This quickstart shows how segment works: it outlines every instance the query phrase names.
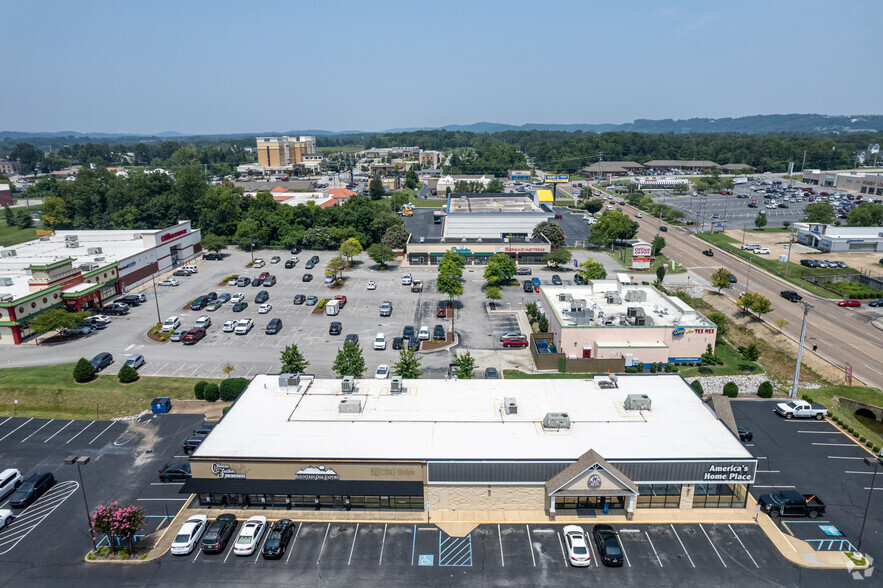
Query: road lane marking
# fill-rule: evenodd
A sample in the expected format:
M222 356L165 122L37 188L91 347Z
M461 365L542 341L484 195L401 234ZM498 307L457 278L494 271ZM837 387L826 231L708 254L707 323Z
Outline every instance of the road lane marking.
M670 525L674 533L692 566L694 568L696 567L691 557L678 534L673 524Z
M66 444L67 444L71 443L74 439L96 422L96 421L93 420L85 427L79 432L72 437Z
M0 441L2 441L23 427L28 423L33 420L33 418L29 418L28 420L23 423L18 427L5 435L4 437L0 438Z
M45 440L44 443L46 443L59 433L69 426L71 424L75 421L71 420L55 433Z
M324 549L330 529L330 522L329 522L326 528L326 532L324 537L316 563L316 565L319 565Z
M358 532L359 527L359 523L357 523L349 556L347 565L349 566L351 563L351 561Z
M531 540L531 534L530 530L529 525L525 525L527 530L527 536L529 544L529 546L532 558L533 566L536 567L536 563L533 544Z
M22 443L44 428L54 420L55 419L51 419L45 423L43 423L45 424L34 431L29 435L20 441Z
M658 562L661 568L663 565L656 549L647 531L645 531L645 535L647 538L653 550Z
M0 555L6 554L17 546L20 541L24 538L79 488L79 484L74 481L66 481L58 484L21 513L11 525L6 527L0 534L0 548L7 547L0 551ZM22 528L21 522L30 519L38 519ZM50 509L46 510L46 505L53 502ZM32 516L34 512L41 512L39 516Z
M759 566L750 553L742 541L735 532L735 531L730 524L726 525L730 528L731 532L733 532L734 536L740 544L746 553L754 564L757 569Z
M112 421L108 426L106 429L105 429L90 441L89 446L93 443L116 423L116 421Z
M723 566L726 568L727 566L716 547L713 543L701 523L700 528L708 541L719 558Z

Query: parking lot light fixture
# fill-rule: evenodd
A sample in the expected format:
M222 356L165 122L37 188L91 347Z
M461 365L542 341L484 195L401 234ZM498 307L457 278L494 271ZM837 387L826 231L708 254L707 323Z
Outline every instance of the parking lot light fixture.
M77 467L79 482L83 497L87 520L87 523L92 544L92 553L96 552L97 548L95 536L92 525L92 522L87 500L80 467L82 465L87 465L91 460L89 456L69 456L63 461L67 465L76 465Z
M789 395L792 398L796 398L803 349L804 345L808 313L810 309L814 308L813 306L805 301L799 301L804 306L802 326L799 340L798 353L797 357L794 377L791 391Z
M873 467L874 471L870 488L867 501L856 550L860 553L862 543L863 535L868 514L871 500L875 487L875 481L878 469L880 465L883 465L883 458L879 457L871 458L865 457L863 460L866 466Z

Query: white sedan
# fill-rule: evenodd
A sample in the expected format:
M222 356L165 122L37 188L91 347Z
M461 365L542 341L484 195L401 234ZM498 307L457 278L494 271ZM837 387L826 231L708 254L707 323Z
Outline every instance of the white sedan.
M179 286L180 282L177 280L169 278L164 280L159 283L160 286Z
M756 249L753 252L756 254L770 254L770 249L761 247Z
M223 332L233 332L237 323L237 321L233 320L229 320L224 323L222 328Z
M170 550L171 554L176 555L187 555L193 551L204 532L207 525L207 516L202 514L192 516L184 523L173 541Z
M388 378L389 374L389 366L385 364L380 364L377 368L375 374L375 379L384 380Z
M8 509L0 509L0 529L6 528L15 518L12 510Z
M574 525L567 525L563 530L568 558L569 563L575 567L586 567L591 565L591 557L585 534L581 527Z
M272 304L266 303L260 306L258 310L259 314L265 314L269 313L272 308Z
M421 326L418 332L418 339L421 340L428 340L430 335L429 332L428 326L423 325L425 326Z
M254 553L261 540L267 524L267 518L263 516L251 516L243 526L236 540L233 550L234 554L246 556Z
M366 286L367 290L375 290L377 286L376 287L376 283L372 280L371 280L369 281L368 281Z
M234 303L240 302L245 300L245 297L243 293L239 292L236 292L231 298L231 303L236 304Z

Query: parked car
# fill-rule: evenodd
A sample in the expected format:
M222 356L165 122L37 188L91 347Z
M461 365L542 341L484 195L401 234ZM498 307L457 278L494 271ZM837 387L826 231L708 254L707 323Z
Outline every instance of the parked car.
M172 543L170 550L171 555L186 555L192 552L201 538L206 528L208 519L206 515L198 514L190 517L182 526Z
M189 463L175 463L171 464L165 464L159 471L159 480L164 483L171 482L186 481L191 478L191 471Z
M272 335L278 334L282 327L282 320L279 318L272 318L268 324L265 330L265 334Z
M586 540L586 535L581 527L574 525L566 525L563 530L565 546L567 553L567 559L571 566L578 567L587 567L591 565L591 557L589 547Z
M0 473L0 502L8 495L19 487L22 482L23 478L19 470L13 468L9 468Z
M516 275L531 275L532 273L532 269L528 267L519 267L516 272Z
M18 485L18 487L10 494L8 502L10 507L17 509L27 507L38 499L54 485L55 481L54 475L50 472L39 472L33 474Z
M756 254L769 254L770 252L771 251L767 248L763 247L759 247L752 251Z
M837 302L837 305L843 307L861 307L861 302L857 299L845 299Z
M0 509L0 530L4 529L10 524L14 521L15 517L11 509Z
M264 280L263 285L267 287L271 287L275 285L277 281L275 275L270 275Z
M772 518L783 516L806 516L810 518L815 518L826 513L826 504L814 494L803 494L793 490L779 490L781 491L759 496L758 502L762 510Z
M287 269L291 269L295 267L296 263L293 259L289 259L284 262L284 268Z
M402 336L403 338L407 339L415 335L415 330L413 326L411 325L405 325L407 326L403 327Z
M421 326L418 332L418 340L428 340L430 335L428 326L422 325L424 326Z
M879 307L883 306L883 299L877 299L868 302L868 306L873 307Z
M96 328L91 324L81 324L83 325L78 325L72 328L65 328L61 329L60 334L64 336L77 336L75 337L85 336L92 332Z
M239 287L245 287L250 285L251 283L251 279L245 276L243 276L237 279L236 286Z
M773 410L779 415L787 419L798 418L813 418L817 420L823 420L828 414L827 408L820 404L810 403L804 400L794 400L784 403L778 403Z
M577 273L574 276L574 284L579 285L587 285L587 281L581 274Z
M312 306L316 305L318 301L317 297L313 295L309 295L306 299L305 304L308 306Z
M217 311L219 309L224 305L218 300L208 304L205 308L206 311L211 312Z
M259 291L255 298L255 303L260 304L265 302L270 299L269 294L266 290L262 290L260 291Z
M384 333L381 332L376 334L374 339L373 348L375 350L386 350L387 345Z
M240 312L244 310L248 307L248 302L242 301L240 301L233 304L232 309L233 312Z
M311 260L308 260L305 265L305 269L312 269L314 268L316 264Z
M180 318L176 316L172 316L167 318L161 327L161 332L169 332L174 330L180 327Z
M248 334L253 327L253 319L248 318L239 320L233 332L238 335L244 335Z
M345 342L349 342L354 344L358 344L359 340L359 338L358 334L352 334L352 333L346 335Z
M502 344L503 348L510 347L528 347L529 344L527 339L522 337L508 337L503 339Z
M191 276L191 272L187 270L181 269L177 269L179 270L174 271L172 275L178 277L187 277Z
M113 357L110 353L106 352L102 352L93 357L90 361L91 365L98 373L113 363Z
M204 338L206 334L206 330L203 328L193 328L188 330L182 339L182 343L185 345L192 345Z
M436 318L447 318L447 312L450 307L450 301L444 300L439 302L436 311Z
M305 273L302 278L303 283L304 282L308 282L312 281L313 277L312 274L308 273Z
M485 369L485 379L499 379L499 375L497 369L493 367L489 367Z
M250 517L243 526L236 540L233 550L234 555L247 556L254 553L261 540L267 525L267 518L259 515Z
M194 451L200 446L205 437L204 435L192 435L188 436L182 444L182 451L187 455L191 454Z
M281 260L282 259L278 256L272 256L270 260L270 263L273 264L278 264Z
M125 364L126 365L136 370L145 364L145 359L143 355L139 354L133 354L126 359Z
M197 320L194 326L197 328L201 328L205 329L209 327L212 323L211 318L205 315L201 315Z
M523 289L525 293L533 293L534 289L534 287L533 283L529 280L525 280L523 283Z
M233 332L237 323L237 321L233 320L229 320L224 323L222 328L223 332Z
M433 330L432 339L434 340L443 341L446 339L446 335L444 326L439 324L434 326Z
M181 342L183 338L186 334L188 329L184 328L180 328L173 331L170 335L169 340L172 342Z
M383 301L380 306L379 313L380 317L387 317L391 316L393 308L391 301Z
M335 275L326 275L324 278L324 283L327 284L333 284L337 281L335 280L337 279Z
M177 280L170 278L168 278L158 283L159 286L174 287L179 286L180 282Z
M555 285L562 285L563 281L562 283L561 277L557 274L554 274L551 279L552 284Z
M286 548L291 539L295 529L295 525L290 519L281 519L274 522L268 534L262 550L262 557L265 559L280 559L284 554Z
M301 305L305 302L306 298L304 294L298 294L294 296L293 300L293 304L297 305Z
M258 310L259 314L265 314L269 313L272 309L272 305L268 303L264 303L266 304L261 304Z
M366 289L369 290L375 290L376 288L376 284L373 280L369 280L366 285Z
M795 291L791 290L780 291L780 296L792 302L799 302L802 300L802 296Z
M746 428L742 426L737 426L737 430L740 441L747 443L753 439L753 434L751 430Z
M340 335L342 331L342 323L338 321L332 321L329 326L329 335Z
M220 515L213 521L208 526L203 536L202 543L202 549L204 553L210 554L223 552L236 528L237 523L235 514L229 513L225 513Z
M390 370L388 364L381 364L376 368L374 379L383 380L388 379Z
M600 524L593 527L592 535L599 554L600 561L607 567L622 567L624 560L623 551L617 535L611 526L604 524Z

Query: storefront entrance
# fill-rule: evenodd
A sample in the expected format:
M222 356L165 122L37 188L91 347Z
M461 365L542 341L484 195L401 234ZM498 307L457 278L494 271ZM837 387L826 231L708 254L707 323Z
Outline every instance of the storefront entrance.
M587 510L599 511L605 513L627 511L633 513L638 492L637 486L619 470L609 464L595 451L589 450L576 462L559 473L546 483L546 491L549 498L549 513L553 514L559 511L568 512Z

